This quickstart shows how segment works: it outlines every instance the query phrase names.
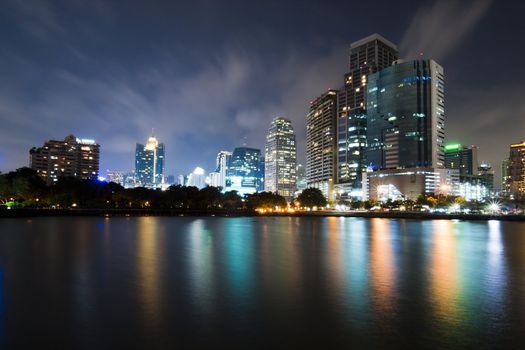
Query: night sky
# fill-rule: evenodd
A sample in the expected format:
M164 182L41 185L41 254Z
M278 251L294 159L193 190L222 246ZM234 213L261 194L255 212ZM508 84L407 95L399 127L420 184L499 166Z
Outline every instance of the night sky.
M305 160L305 117L311 100L327 89L341 87L347 67L349 43L376 32L399 45L400 56L433 58L444 67L446 83L446 141L479 145L480 159L491 162L499 174L500 160L508 154L508 143L525 140L525 32L522 20L525 6L516 1L330 1L165 1L20 1L2 0L0 17L0 172L28 165L28 150L48 139L61 139L71 133L81 138L92 138L101 144L101 170L133 170L135 142L145 142L152 129L160 141L165 143L167 174L189 173L195 166L203 166L207 172L213 171L216 153L244 144L263 149L266 131L272 118L280 115L291 119L298 138L299 161Z

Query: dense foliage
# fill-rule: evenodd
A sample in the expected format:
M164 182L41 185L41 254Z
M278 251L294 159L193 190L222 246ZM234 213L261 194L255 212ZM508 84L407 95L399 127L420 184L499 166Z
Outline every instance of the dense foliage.
M32 207L85 208L142 208L194 210L203 210L218 209L233 210L254 209L260 207L270 207L279 206L286 207L287 203L282 196L267 192L256 193L243 198L234 191L223 193L217 187L206 187L200 190L195 187L172 186L164 191L157 189L150 189L142 187L127 189L115 183L100 182L95 180L81 180L73 178L65 178L61 179L51 186L47 186L34 170L27 168L21 168L14 172L0 175L0 203L14 203L18 206Z
M297 201L301 207L313 208L314 207L324 207L327 205L327 201L323 194L319 189L315 188L307 188L301 192L297 198Z

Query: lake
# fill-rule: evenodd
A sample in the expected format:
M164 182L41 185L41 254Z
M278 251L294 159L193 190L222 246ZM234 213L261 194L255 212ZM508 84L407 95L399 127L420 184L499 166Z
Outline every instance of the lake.
M247 217L231 218L209 217L40 217L31 219L0 219L0 348L112 349L209 348L229 347L260 348L423 348L436 349L525 347L525 222L436 220L374 219L334 217Z

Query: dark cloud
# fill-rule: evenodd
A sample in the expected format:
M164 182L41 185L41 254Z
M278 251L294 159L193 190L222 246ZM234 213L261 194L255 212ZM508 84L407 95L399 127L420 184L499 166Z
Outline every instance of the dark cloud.
M400 43L400 50L403 54L405 58L414 58L422 55L440 61L465 40L468 33L472 31L478 23L484 16L490 7L492 0L461 1L449 0L444 0L421 6L416 12Z

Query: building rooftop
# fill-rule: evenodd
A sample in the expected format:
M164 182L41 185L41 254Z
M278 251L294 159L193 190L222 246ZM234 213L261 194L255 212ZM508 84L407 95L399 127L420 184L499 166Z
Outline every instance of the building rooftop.
M377 40L378 40L393 48L397 51L397 45L396 45L382 36L376 33L361 39L352 43L351 43L350 47L351 49L355 48L372 41Z

